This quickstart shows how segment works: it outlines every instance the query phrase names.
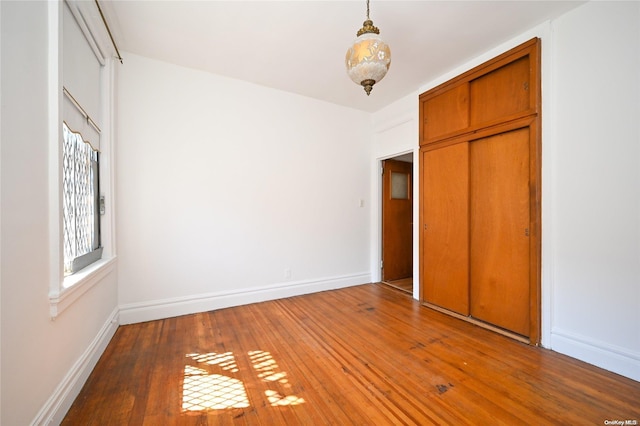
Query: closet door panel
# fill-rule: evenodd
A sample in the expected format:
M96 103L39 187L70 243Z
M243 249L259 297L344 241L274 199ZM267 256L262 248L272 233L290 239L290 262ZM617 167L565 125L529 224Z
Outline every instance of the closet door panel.
M457 131L465 129L469 124L469 83L464 83L436 96L421 100L421 116L422 120L421 133L421 145L444 135Z
M464 315L469 315L469 251L468 196L469 144L465 142L429 151L422 151L422 201L423 257L422 262L423 300L430 303Z
M470 142L470 250L471 254L470 275L471 316L525 336L530 334L529 234L530 220L529 167L529 128L524 128Z
M530 107L531 86L530 81L530 61L527 55L470 82L470 120L471 124L481 124L521 112L527 111Z

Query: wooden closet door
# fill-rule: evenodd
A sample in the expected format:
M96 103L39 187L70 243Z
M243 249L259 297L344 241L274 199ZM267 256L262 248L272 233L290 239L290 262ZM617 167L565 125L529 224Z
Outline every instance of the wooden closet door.
M530 132L528 127L473 141L470 145L470 283L471 316L525 336L530 334L530 288L529 277L530 259L529 250L530 204L529 181L529 148Z
M469 315L469 224L468 220L469 144L465 142L442 148L422 152L422 179L421 183L422 215L422 282L423 300L466 316Z

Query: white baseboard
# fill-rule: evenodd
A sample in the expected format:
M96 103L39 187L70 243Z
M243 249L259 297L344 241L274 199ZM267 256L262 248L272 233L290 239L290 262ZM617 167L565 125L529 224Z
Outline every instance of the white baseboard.
M119 325L118 319L119 309L116 307L89 346L68 372L30 425L57 425L61 423L68 410L81 390L93 369L97 363L117 329Z
M120 324L129 324L155 320L231 307L306 294L322 291L353 286L371 282L371 273L358 273L356 274L302 281L281 283L264 287L258 287L221 292L204 294L145 302L120 305Z
M586 337L574 334L563 330L553 329L551 332L551 349L558 352L637 381L640 381L640 353L635 352Z

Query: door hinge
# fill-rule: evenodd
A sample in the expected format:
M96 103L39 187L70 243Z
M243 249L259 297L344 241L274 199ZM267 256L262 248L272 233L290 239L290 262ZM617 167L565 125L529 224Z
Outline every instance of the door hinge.
M384 165L382 165L381 168L381 175L384 175Z
M383 260L381 260L380 263L380 268L383 269Z

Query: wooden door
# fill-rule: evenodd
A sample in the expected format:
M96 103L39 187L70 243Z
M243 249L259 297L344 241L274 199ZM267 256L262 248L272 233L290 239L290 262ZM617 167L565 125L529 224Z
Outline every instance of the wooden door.
M420 203L421 221L420 265L422 300L429 305L476 323L514 336L518 334L527 337L533 345L540 342L540 186L541 132L540 39L532 39L420 95L419 126L421 193Z
M469 144L465 142L434 150L423 150L421 167L422 173L421 189L422 205L422 263L421 268L423 301L445 308L463 315L469 315L469 231L468 218L469 214L468 197L468 167Z
M382 187L383 191L382 204L382 281L392 281L412 277L413 267L413 235L412 230L413 218L412 185L413 167L412 163L394 160L385 160L383 164L383 182Z
M470 272L470 286L471 316L525 336L530 333L530 285L529 281L530 255L529 251L530 219L529 156L529 128L524 128L470 142L469 162L470 166L470 249L471 253Z

